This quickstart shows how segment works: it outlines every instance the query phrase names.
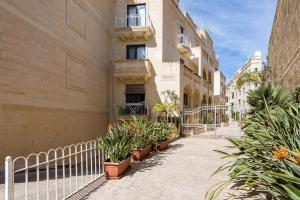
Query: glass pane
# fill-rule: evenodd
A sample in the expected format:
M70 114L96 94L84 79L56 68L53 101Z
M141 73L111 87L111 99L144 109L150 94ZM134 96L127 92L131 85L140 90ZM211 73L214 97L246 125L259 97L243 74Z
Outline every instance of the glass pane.
M140 46L138 47L137 48L137 59L145 59L146 57L146 50L145 46Z
M136 6L128 6L128 10L127 23L128 26L136 26L136 22L137 10Z
M137 8L137 16L138 14L137 21L137 25L140 26L146 26L146 6L144 5L139 5L135 8Z
M134 47L127 47L127 57L126 55L127 59L136 59L136 48Z

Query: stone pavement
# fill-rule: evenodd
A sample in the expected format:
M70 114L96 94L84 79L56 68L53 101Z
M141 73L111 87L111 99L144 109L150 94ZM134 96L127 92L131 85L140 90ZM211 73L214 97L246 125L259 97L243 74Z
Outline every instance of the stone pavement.
M132 167L122 179L107 181L95 191L85 198L89 200L134 200L132 199L142 200L203 200L208 189L215 184L225 179L226 175L222 174L209 178L215 169L219 167L222 163L227 162L219 159L221 156L212 150L222 149L230 143L222 138L215 139L207 138L202 138L199 136L191 136L193 137L183 138L176 141L172 144L170 149L164 152L153 153L145 160L141 162L132 163Z

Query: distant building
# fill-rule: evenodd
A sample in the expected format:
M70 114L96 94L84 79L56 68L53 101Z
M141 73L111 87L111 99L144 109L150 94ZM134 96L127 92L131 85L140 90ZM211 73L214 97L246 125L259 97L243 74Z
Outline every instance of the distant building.
M273 83L278 85L282 85L286 90L291 90L300 85L300 0L279 0L278 3L274 21L273 26L272 32L269 44L269 68L270 78Z
M238 88L237 87L237 83L236 83L239 77L243 74L247 72L258 72L263 70L263 63L261 53L262 52L256 51L250 60L247 61L242 68L237 71L233 79L227 84L226 89L226 95L228 99L228 104L233 107L235 111L242 113L244 113L249 109L249 105L247 103L247 92L250 90L257 89L259 84L255 83L246 83L242 85L240 89Z

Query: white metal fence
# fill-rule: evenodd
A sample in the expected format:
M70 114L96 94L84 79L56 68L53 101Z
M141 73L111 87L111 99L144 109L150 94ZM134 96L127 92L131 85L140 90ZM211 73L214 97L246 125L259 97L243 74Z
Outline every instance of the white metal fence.
M7 156L5 162L5 200L10 200L23 199L27 200L32 199L56 199L65 199L71 196L104 175L103 163L105 156L102 150L97 147L97 142L94 140L55 149L51 149L47 152L34 153L29 155L26 157L22 156L14 158Z
M182 125L183 131L182 129L184 135L188 135L192 133L202 133L208 131L215 131L215 137L217 133L217 129L229 127L232 128L239 128L238 124L243 118L245 111L233 107L228 105L222 104L224 105L202 105L198 107L190 109L185 109L182 114Z

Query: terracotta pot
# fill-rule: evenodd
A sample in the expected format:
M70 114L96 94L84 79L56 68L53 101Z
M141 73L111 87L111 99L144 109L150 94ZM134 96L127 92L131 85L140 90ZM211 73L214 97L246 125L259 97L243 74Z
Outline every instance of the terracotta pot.
M122 177L122 173L126 171L130 166L131 156L128 157L128 158L119 163L108 162L110 161L108 160L107 159L104 163L104 168L106 175L107 179L120 179Z
M152 150L152 146L150 145L142 149L134 149L132 153L132 155L134 160L139 160L139 161L141 160L148 155L149 155Z
M167 140L162 142L157 145L156 144L156 148L158 151L162 151L168 149L168 147L170 142L171 141Z

